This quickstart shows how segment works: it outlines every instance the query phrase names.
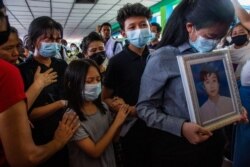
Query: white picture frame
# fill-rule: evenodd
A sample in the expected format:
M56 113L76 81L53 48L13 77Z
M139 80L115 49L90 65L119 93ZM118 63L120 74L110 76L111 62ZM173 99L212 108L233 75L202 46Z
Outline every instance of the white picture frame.
M177 56L177 59L180 71L184 89L188 107L190 117L190 121L198 124L211 131L223 127L232 123L239 119L242 110L242 106L240 98L237 84L233 69L229 51L227 50L218 50L213 52L207 53L200 53L181 55Z

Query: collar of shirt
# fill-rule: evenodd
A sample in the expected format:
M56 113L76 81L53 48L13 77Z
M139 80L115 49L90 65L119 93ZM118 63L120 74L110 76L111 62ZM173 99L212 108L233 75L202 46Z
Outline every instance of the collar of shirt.
M184 54L195 53L198 51L195 51L195 48L194 50L188 42L186 42L177 47L180 53L183 55Z
M150 52L149 53L149 49L147 45L145 47L143 52L141 56L134 52L128 48L128 46L127 44L124 48L125 54L128 56L133 60L135 60L141 58L147 58Z
M30 63L34 66L33 67L41 66L42 68L43 70L43 68L47 69L53 66L54 63L56 58L52 57L51 59L51 63L49 67L48 67L43 64L39 62L34 59L33 55L32 55L28 58L27 58L26 62L32 62Z

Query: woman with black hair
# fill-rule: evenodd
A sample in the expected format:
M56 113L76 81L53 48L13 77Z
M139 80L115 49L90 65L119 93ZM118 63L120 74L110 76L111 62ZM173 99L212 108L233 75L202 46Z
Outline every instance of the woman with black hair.
M68 105L71 110L77 113L81 122L81 124L79 128L74 135L71 142L68 144L69 148L70 164L71 167L80 167L84 166L93 167L116 167L113 147L112 146L112 141L115 135L122 124L125 120L129 113L128 110L128 105L122 105L115 118L113 122L112 122L111 114L106 104L102 102L100 97L101 89L101 76L100 71L96 63L92 60L88 59L82 60L76 60L71 62L66 70L65 75L65 82L64 86L65 88L66 98L68 101Z
M140 118L144 120L151 129L151 136L152 152L151 156L154 167L166 167L164 166L178 167L182 166L189 167L221 167L223 156L223 151L225 140L221 130L214 131L213 133L207 130L195 123L190 122L190 118L183 86L176 56L190 53L205 52L209 52L213 50L219 41L226 33L230 25L234 18L234 9L230 0L183 0L176 6L165 27L161 41L157 50L153 53L148 61L141 80L140 93L137 105L137 113Z
M25 42L29 48L34 53L26 61L18 66L22 75L24 81L25 89L26 91L28 89L35 79L34 74L39 65L42 72L46 71L52 68L57 75L56 82L47 86L42 90L32 106L31 107L28 112L29 116L31 120L34 125L32 132L33 138L36 144L43 144L53 139L54 133L58 124L62 117L65 112L65 108L68 103L64 100L63 83L63 79L64 73L67 67L67 63L63 60L55 58L55 57L59 51L58 43L59 43L62 37L62 30L58 23L49 17L45 16L36 18L32 21L29 27L28 34L25 39ZM57 166L64 167L68 167L68 156L67 147L64 148L43 164L40 166L47 167Z

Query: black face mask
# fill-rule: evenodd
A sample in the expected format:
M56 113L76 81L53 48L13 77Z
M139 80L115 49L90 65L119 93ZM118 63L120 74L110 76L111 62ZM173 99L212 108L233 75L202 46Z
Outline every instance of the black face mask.
M89 57L89 58L93 60L99 65L101 65L104 61L106 57L106 55L105 51L100 52L96 53Z
M240 46L245 44L248 40L247 34L243 35L241 35L232 37L232 44L233 42L236 46Z
M4 16L6 20L7 26L7 30L5 31L0 32L0 45L1 45L8 41L8 39L10 32L10 27L9 23L8 18L7 16ZM2 17L1 19L3 19Z

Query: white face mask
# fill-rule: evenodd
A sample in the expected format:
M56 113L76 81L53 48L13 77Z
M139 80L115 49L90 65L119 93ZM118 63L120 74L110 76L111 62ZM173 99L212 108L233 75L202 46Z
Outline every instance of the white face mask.
M199 37L195 40L197 41L193 41L189 40L190 45L194 48L199 52L201 53L208 52L212 51L215 47L216 49L216 47L219 42L219 40L209 39L207 39L201 36L197 36Z
M96 84L85 84L85 91L81 93L83 94L82 95L86 101L92 101L96 100L99 96L101 92L101 84L100 82Z

